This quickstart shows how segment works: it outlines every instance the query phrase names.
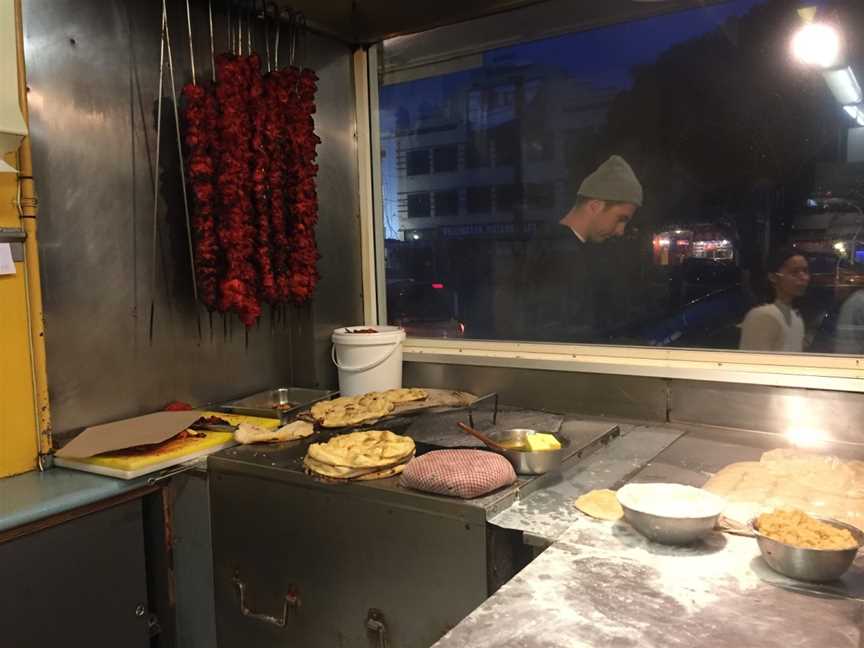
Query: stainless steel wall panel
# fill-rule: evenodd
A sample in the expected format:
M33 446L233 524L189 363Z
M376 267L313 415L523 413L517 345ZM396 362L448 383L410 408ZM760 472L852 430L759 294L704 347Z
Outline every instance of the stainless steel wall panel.
M405 362L403 384L431 387L462 389L478 394L498 392L503 402L512 405L597 416L603 416L651 421L666 421L666 383L661 379L640 377L457 365L431 363Z
M171 103L163 99L162 182L159 217L160 251L157 260L155 336L149 340L149 305L153 290L151 253L156 94L159 59L160 4L118 0L35 0L23 3L34 170L40 202L40 250L42 259L50 392L56 430L60 432L156 409L175 398L198 404L224 400L288 382L307 385L334 384L324 346L334 325L358 320L362 312L359 282L360 265L357 182L351 53L345 44L313 35L300 50L304 61L320 73L316 129L323 141L319 148L320 247L322 280L315 304L274 324L268 312L246 341L242 326L235 318L226 337L221 318L216 316L212 335L206 312L193 304ZM171 1L168 11L178 88L190 78L184 3ZM209 52L204 1L193 1L197 70L209 79ZM224 18L216 15L217 49L225 49ZM205 335L199 340L195 318L200 316Z
M487 598L486 524L468 524L464 519L387 503L372 496L319 488L311 479L304 485L217 471L211 472L211 483L217 624L220 648L296 646L319 648L380 646L377 635L365 624L370 608L382 611L386 627L386 645L402 648L426 648ZM300 605L289 612L284 627L242 614L236 578L246 586L246 606L255 613L281 617L286 594L293 592Z
M672 381L670 385L670 420L674 423L691 423L778 433L790 432L801 435L824 435L828 440L858 443L864 442L864 433L859 422L864 418L864 394L720 383L689 381Z

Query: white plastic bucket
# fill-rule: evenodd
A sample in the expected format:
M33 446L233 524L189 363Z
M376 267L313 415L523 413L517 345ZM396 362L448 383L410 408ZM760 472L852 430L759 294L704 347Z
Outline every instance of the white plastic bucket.
M331 351L332 360L338 371L339 386L341 395L350 396L369 392L398 388L402 387L402 343L406 336L403 328L392 326L353 326L335 329L331 338L333 345ZM348 332L374 329L374 333Z

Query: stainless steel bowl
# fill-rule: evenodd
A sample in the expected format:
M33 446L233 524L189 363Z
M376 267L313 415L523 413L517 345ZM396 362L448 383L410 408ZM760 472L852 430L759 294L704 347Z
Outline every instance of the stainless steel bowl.
M531 452L515 450L497 451L510 461L517 473L524 475L540 475L559 468L566 454L570 439L557 434L552 434L561 444L561 449ZM519 428L489 434L490 438L502 444L513 443L524 443L526 437L532 434L541 433L535 430Z
M628 500L628 491L642 487L669 487L690 488L676 484L630 484L621 488L618 492L618 498L623 510L625 520L637 531L648 539L658 543L670 545L689 545L705 537L713 531L723 507L723 500L715 495L706 492L705 497L716 501L716 513L707 516L697 517L678 517L658 515L641 510L632 505Z
M836 527L849 530L857 542L857 547L840 550L802 548L784 543L761 534L758 529L758 519L751 520L749 526L757 540L763 559L774 571L797 580L816 582L823 582L837 579L847 571L854 560L859 549L864 543L864 532L853 526L835 519L813 516L817 519Z

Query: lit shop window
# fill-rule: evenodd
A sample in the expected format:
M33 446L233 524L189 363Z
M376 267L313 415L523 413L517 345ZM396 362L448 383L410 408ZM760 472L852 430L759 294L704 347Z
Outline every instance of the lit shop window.
M864 60L857 36L864 32L864 14L855 3L818 3L807 13L785 0L730 0L695 8L465 55L466 49L424 52L412 62L389 58L385 41L379 101L387 279L424 287L415 298L401 297L393 321L423 319L423 299L436 299L440 323L422 327L422 336L450 337L455 329L472 338L864 355Z

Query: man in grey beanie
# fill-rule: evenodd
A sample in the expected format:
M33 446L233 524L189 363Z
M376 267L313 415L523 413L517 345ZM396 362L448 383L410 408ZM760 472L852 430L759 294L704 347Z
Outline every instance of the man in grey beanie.
M599 294L609 300L611 288L598 283L595 269L598 255L609 254L598 247L586 243L600 243L623 235L628 224L643 201L643 188L630 166L621 156L612 156L582 182L574 205L559 222L539 232L528 246L519 294L518 337L526 340L569 342L583 342L602 341L602 309L597 306Z
M582 242L602 242L614 237L622 236L627 225L632 218L637 208L642 207L643 189L630 166L621 156L612 156L583 181L579 189L576 203L560 223L571 229L574 235Z

